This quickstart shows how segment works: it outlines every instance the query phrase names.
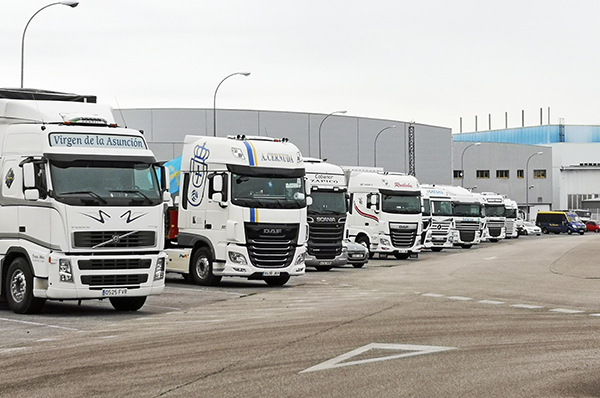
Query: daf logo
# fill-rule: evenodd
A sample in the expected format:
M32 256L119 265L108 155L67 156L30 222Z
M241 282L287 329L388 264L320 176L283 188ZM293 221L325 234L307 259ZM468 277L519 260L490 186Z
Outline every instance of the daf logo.
M280 234L282 233L282 229L272 228L264 228L263 231L264 234Z
M397 225L396 228L401 229L407 229L410 227L407 225Z

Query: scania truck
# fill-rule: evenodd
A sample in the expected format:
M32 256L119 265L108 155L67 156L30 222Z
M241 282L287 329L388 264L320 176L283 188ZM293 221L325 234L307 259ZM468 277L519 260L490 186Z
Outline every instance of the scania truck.
M310 185L305 180L305 169L303 159L298 148L286 139L247 136L211 137L189 135L185 137L182 153L180 175L181 185L175 203L176 207L169 211L171 218L167 244L168 261L167 271L183 274L192 282L202 285L217 285L223 277L240 277L252 280L263 280L270 285L283 285L292 277L305 273L305 247L308 232L307 219L307 207L310 203Z
M315 158L304 158L307 179L310 183L312 203L308 208L308 225L309 229L305 265L313 267L320 271L327 271L336 266L344 266L348 260L347 250L343 247L343 243L347 213L347 190L344 171L341 167Z
M418 180L413 176L399 173L383 172L359 172L348 170L348 190L350 197L350 201L347 225L348 234L350 239L365 246L369 250L371 258L376 253L387 255L393 255L399 259L416 258L422 249L421 234L423 226L422 219L422 210L421 191Z
M422 184L422 189L429 198L432 220L430 230L430 238L425 242L425 247L437 252L441 251L445 248L452 248L454 245L454 228L452 204L451 197L444 187L434 185Z
M168 199L166 170L159 165L140 131L118 127L110 107L95 103L96 97L27 89L0 89L0 172L3 180L0 189L0 269L2 294L15 313L36 313L42 310L46 300L64 300L109 299L115 310L136 311L144 305L147 296L162 293L164 286L166 255L164 251L164 203Z

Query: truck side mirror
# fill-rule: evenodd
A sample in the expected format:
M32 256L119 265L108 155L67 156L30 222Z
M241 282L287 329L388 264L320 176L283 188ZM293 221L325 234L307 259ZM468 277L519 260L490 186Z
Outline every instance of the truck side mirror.
M210 181L209 192L209 198L214 201L218 202L222 207L225 206L228 199L227 196L227 174L223 173L215 173L209 176Z
M161 169L161 187L163 191L165 191L169 192L170 190L170 171L168 167L162 166Z
M24 195L25 199L31 201L35 201L39 200L40 196L39 191L36 186L36 172L34 163L31 162L23 164L23 179Z

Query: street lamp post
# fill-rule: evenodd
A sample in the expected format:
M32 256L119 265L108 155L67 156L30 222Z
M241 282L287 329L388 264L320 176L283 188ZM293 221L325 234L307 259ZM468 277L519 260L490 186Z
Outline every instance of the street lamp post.
M377 147L376 146L377 140L382 132L383 132L388 129L396 128L396 126L394 125L383 128L384 129L380 130L376 137L374 141L374 167L376 167L376 151Z
M215 89L213 101L213 130L214 128L213 134L216 138L217 132L217 127L216 108L216 99L218 90L222 83L229 78L233 76L238 75L248 76L252 73L248 72L237 72L229 75L222 79Z
M25 35L28 27L33 18L40 12L45 9L51 6L56 5L65 5L74 8L80 3L73 1L61 1L59 2L51 3L41 8L31 16L26 25L23 31L22 37L21 50L21 82L20 87L23 88L24 80L24 51Z
M344 110L340 111L335 111L325 116L321 122L319 126L318 135L318 139L319 139L318 143L319 145L319 149L318 153L319 155L319 159L322 159L321 150L321 129L324 122L327 118L335 114L344 114L347 112ZM309 149L310 147L310 142L309 144ZM309 151L310 153L310 148Z
M464 187L465 172L464 171L464 154L467 149L473 146L478 146L482 144L479 142L475 143L473 143L464 148L461 155L461 180L461 187Z
M529 176L528 171L528 167L530 159L534 156L543 154L543 152L539 151L541 152L534 153L528 157L526 164L525 177L526 175L526 221L529 221L530 216L529 207L529 190L531 187L529 186L528 177Z

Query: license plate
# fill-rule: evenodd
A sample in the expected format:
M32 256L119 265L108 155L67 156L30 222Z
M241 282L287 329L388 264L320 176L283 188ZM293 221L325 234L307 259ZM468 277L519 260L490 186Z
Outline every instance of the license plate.
M321 261L320 260L319 265L332 265L332 261Z
M127 294L128 289L124 288L116 288L112 289L103 289L101 294L105 297L107 297L126 296Z
M263 276L280 276L280 271L270 270L263 272Z

